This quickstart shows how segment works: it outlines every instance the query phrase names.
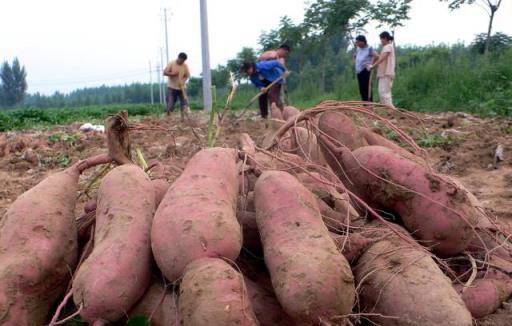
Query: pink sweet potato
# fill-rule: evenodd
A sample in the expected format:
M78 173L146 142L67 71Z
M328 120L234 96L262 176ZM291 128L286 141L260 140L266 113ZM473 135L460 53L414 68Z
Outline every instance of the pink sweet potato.
M492 279L478 279L468 288L463 292L463 286L456 286L456 288L461 294L462 299L474 318L478 319L488 315L496 311L502 303L508 299L512 293L512 281L509 279L508 281Z
M392 141L378 134L367 128L360 128L360 132L368 145L373 146L381 146L386 147L398 153L407 158L419 163L423 164L424 160L420 157L413 154L404 148Z
M442 175L436 174L427 168L404 157L390 149L379 146L367 146L357 149L351 153L345 150L339 151L337 155L344 168L344 172L337 169L338 174L342 179L345 172L353 183L349 184L353 191L375 207L385 209L390 209L399 214L406 228L418 238L423 241L423 245L432 246L436 253L442 256L450 256L461 252L468 247L474 235L473 227L478 221L479 214L476 208L472 206L466 191Z
M283 110L283 118L286 122L287 121L295 117L300 114L300 112L297 108L290 106L286 106Z
M50 309L65 291L70 274L77 262L77 232L74 214L77 195L79 177L82 171L92 166L111 161L107 155L79 162L63 171L50 176L17 198L0 221L0 325L43 325L48 322Z
M82 307L81 316L86 320L92 323L113 322L121 318L144 293L150 282L152 258L150 243L150 235L151 225L155 209L155 195L154 188L149 178L143 170L134 164L127 164L118 167L109 172L102 181L98 193L98 201L96 213L96 230L94 240L94 248L91 254L80 267L73 282L73 298L76 305Z
M170 186L170 185L166 180L160 179L156 179L151 181L152 184L155 192L155 201L156 207L158 207Z
M323 156L323 154L317 142L316 136L305 128L301 127L295 127L291 129L291 147L295 152L295 153L308 161L321 165L326 165L326 162Z
M321 218L315 196L299 183L296 178L286 172L268 171L262 174L256 183L255 192L256 217L264 250L265 261L270 273L277 298L289 316L293 318L297 324L304 325L318 324L320 321L329 322L336 316L342 316L350 313L355 297L354 280L348 262L338 251Z
M245 278L245 283L247 290L255 315L261 326L292 326L296 324L293 321L286 313L283 309L272 291L260 284L253 281L246 277Z
M251 305L244 282L243 276L221 259L215 258L203 258L190 263L185 269L183 279L180 286L179 305L179 313L181 320L181 325L185 326L200 325L220 326L229 325L252 326L258 324Z
M86 202L86 204L84 206L84 213L90 213L96 210L97 206L97 201L95 198Z
M330 137L336 140L335 145L340 146L339 142L351 150L354 150L363 146L367 146L368 144L360 130L349 117L342 113L333 111L326 111L320 116L318 124L319 129Z
M272 103L271 108L271 117L272 119L283 120L282 112L280 108L274 103Z
M174 281L180 278L186 265L194 260L204 257L224 257L234 260L238 257L242 244L242 239L240 226L236 218L236 210L238 191L238 177L235 151L230 149L216 148L202 150L191 158L182 174L173 184L166 194L156 212L151 235L152 249L159 268L170 281Z
M373 242L375 242L372 238L368 238L356 233L348 235L341 235L330 233L330 237L331 236L335 242L337 247L348 261L352 263L356 262L359 258Z
M446 277L428 254L413 247L408 243L396 236L392 236L370 246L359 259L357 265L353 270L360 290L359 297L362 312L376 314L370 319L381 326L414 325L431 326L442 325L453 326L472 325L472 319L462 300L452 286L450 280Z
M138 316L143 316L149 319L151 316L151 326L179 326L179 320L177 304L177 295L172 290L172 286L165 288L162 283L162 280L154 279L152 283L146 292L136 305L131 310L129 314L131 318Z

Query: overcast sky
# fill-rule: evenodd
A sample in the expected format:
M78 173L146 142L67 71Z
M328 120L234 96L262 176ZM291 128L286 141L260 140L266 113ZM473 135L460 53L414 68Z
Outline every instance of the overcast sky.
M59 0L0 0L0 61L12 60L16 55L27 69L30 94L38 91L49 95L57 90L67 92L77 88L95 86L103 84L111 85L129 83L135 81L149 82L149 60L154 66L160 61L160 47L164 47L162 8L168 8L170 12L168 27L171 60L181 51L187 52L192 75L201 74L201 48L199 12L199 0L89 0L85 1ZM256 47L260 32L276 27L281 16L287 15L297 22L302 20L305 6L303 0L209 0L209 16L211 59L212 68L231 58L244 46ZM397 42L401 44L425 45L435 43L471 42L475 34L486 31L488 18L483 10L477 6L467 6L458 11L450 12L446 4L435 0L414 0L410 19L405 27L397 30ZM512 1L504 1L495 21L495 30L512 35ZM378 44L378 30L368 29L370 43Z

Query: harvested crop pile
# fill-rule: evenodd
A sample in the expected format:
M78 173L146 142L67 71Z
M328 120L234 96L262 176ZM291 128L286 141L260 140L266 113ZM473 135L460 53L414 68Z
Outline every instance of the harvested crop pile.
M512 234L499 220L482 210L479 201L455 177L439 174L429 165L429 158L408 133L392 124L390 116L414 120L418 118L408 112L362 102L326 102L313 109L299 111L291 107L274 108L272 126L263 137L253 140L249 134L233 135L240 140L237 148L206 146L206 127L199 123L189 127L196 138L186 162L177 166L156 160L148 165L139 154L140 168L132 158L130 139L138 131L151 132L156 127L130 123L125 113L114 116L107 121L108 154L78 162L62 172L50 176L18 198L0 221L0 325L54 325L85 321L97 326L141 322L151 325L350 325L370 323L382 325L470 325L476 320L500 320L492 313L506 311L512 290ZM78 195L92 192L81 217L74 216ZM102 170L88 175L85 183L77 182L84 169L108 163ZM171 178L166 178L165 170L179 171ZM396 137L392 140L386 137L391 131ZM216 129L221 130L224 114Z

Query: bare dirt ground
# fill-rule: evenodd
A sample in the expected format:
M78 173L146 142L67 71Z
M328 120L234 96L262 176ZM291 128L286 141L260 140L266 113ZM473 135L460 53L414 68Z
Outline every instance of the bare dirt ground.
M439 147L427 148L433 164L438 171L457 177L482 203L486 209L505 221L512 224L512 120L502 118L482 119L461 113L442 113L430 115L420 115L430 136L422 141L428 144L433 143ZM0 216L4 215L10 204L21 194L49 175L82 158L106 151L106 143L104 134L94 132L84 133L79 131L79 123L65 126L59 126L43 131L30 130L0 133ZM132 150L140 149L147 161L155 159L164 163L166 167L165 176L171 183L180 173L189 157L201 148L200 137L204 145L206 116L199 116L196 120L203 121L193 133L189 126L182 124L174 117L159 118L154 116L137 122L153 130L136 130L131 133ZM217 146L235 147L240 132L248 132L256 141L269 132L262 121L255 117L236 124L229 122L223 131ZM413 134L419 129L417 124L407 119L395 118L393 122ZM504 160L494 167L493 151L499 143L504 149ZM82 177L82 191L98 171L90 171ZM88 196L84 195L80 198L83 204ZM441 134L449 139L442 138Z

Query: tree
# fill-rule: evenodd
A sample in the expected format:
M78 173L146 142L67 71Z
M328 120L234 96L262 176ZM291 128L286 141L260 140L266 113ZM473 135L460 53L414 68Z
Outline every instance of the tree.
M403 21L410 19L409 15L412 0L394 0L382 1L380 0L370 7L370 15L372 20L379 22L377 27L388 26L394 35L397 27L403 26Z
M495 15L501 6L502 0L440 0L440 1L449 3L449 8L453 10L460 8L463 4L477 4L484 9L489 16L489 20L488 29L486 37L485 47L484 54L488 54L490 50L492 30L494 21Z
M240 81L243 77L240 73L240 68L243 63L247 61L250 62L255 62L257 58L255 50L252 48L245 47L237 54L236 58L228 60L227 65L227 69L234 74L236 80Z
M353 18L357 16L360 11L368 7L369 3L368 0L319 0L314 3L306 10L304 24L312 35L331 35L345 33L349 27L349 23Z
M512 37L506 34L498 32L491 36L490 41L490 48L494 51L498 51L505 50L512 47ZM477 35L475 39L471 45L471 49L476 52L481 54L485 53L485 50L487 42L487 35L484 33L482 33Z
M21 67L17 58L15 58L11 66L7 61L3 63L2 67L0 68L0 72L1 88L0 105L11 107L22 102L26 94L27 87L26 78L26 72L24 67Z

